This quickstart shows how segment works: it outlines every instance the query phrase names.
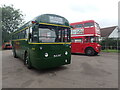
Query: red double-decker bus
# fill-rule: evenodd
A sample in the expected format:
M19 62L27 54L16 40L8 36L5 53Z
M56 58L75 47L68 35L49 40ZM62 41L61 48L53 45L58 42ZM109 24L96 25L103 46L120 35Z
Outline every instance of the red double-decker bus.
M88 55L97 55L100 51L101 45L98 44L99 39L100 35L100 28L98 23L97 23L93 20L86 20L88 21L77 22L69 24L72 26L71 35L71 42L72 40L71 49L71 53L82 53Z

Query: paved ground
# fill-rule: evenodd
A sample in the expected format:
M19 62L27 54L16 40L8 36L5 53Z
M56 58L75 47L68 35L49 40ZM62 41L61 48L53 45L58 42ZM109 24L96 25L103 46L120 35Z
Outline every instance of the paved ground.
M23 61L19 59L13 58L11 50L4 50L2 53L2 71L3 69L2 76L2 82L3 88L117 88L118 86L118 54L116 53L101 53L97 56L92 56L78 55L72 55L72 63L69 65L63 66L58 68L43 70L38 70L34 69L30 70L26 68L23 64Z

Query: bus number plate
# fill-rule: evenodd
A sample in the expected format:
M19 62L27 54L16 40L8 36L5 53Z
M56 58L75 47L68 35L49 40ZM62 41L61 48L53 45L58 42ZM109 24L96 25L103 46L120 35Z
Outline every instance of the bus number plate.
M56 57L60 57L61 55L62 54L59 54L55 55L52 56Z

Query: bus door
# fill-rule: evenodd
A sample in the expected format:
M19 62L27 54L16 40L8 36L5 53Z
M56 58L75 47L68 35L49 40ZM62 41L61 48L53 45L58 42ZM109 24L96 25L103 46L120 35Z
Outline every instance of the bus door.
M34 60L33 56L34 58L36 54L36 51L39 51L37 49L39 48L37 47L38 45L34 43L38 43L38 34L39 34L38 30L38 26L36 25L29 28L29 54L31 62L32 63L34 63L33 59Z
M75 53L79 53L83 52L83 46L84 48L83 42L83 38L79 38L75 39L72 39L72 52Z

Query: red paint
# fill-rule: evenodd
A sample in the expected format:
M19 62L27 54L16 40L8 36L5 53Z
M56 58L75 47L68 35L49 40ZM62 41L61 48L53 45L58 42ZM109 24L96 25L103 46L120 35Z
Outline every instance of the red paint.
M93 20L90 20L86 21L73 23L69 24L74 28L71 30L71 40L72 38L71 51L73 53L81 53L85 54L86 53L86 49L89 47L93 49L95 53L99 53L100 51L101 46L96 42L92 42L94 41L98 41L98 37L100 37L100 29L98 24ZM80 25L79 26L79 27L76 26Z

